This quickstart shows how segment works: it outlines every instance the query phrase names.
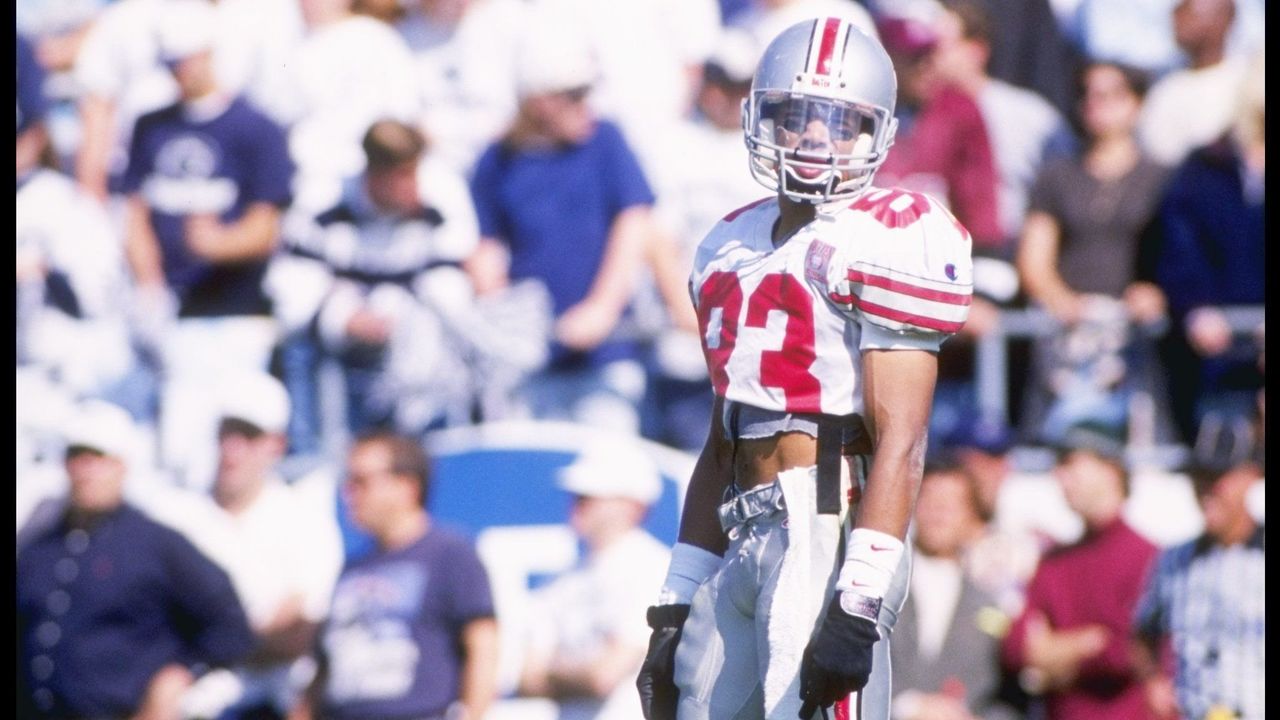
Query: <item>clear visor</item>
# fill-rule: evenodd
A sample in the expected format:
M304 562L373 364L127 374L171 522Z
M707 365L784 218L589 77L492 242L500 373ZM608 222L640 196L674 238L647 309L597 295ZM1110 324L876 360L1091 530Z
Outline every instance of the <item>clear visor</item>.
M819 142L852 143L862 135L875 138L877 119L873 111L850 102L796 94L770 93L759 98L757 106L757 124L755 136L785 147L797 147L803 135Z

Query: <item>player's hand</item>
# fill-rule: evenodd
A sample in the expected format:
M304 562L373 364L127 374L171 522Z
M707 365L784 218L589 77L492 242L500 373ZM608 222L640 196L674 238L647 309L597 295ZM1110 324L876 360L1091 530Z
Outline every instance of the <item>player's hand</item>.
M799 715L802 720L810 720L819 707L827 707L851 693L862 689L868 681L872 668L872 649L879 636L876 622L862 615L851 614L842 607L841 599L846 593L838 592L829 605L821 627L803 654L800 672L800 694L803 702Z
M674 682L674 669L676 649L691 607L687 604L656 605L649 608L646 615L647 621L652 630L647 653L636 682L640 697L643 716L647 720L675 720L678 700L678 691Z

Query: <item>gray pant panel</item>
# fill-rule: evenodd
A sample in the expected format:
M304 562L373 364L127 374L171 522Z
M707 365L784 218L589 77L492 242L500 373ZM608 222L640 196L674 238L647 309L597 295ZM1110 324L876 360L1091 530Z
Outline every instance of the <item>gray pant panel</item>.
M844 543L830 541L826 534L843 535L849 527L843 515L837 527L833 515L817 521L815 501L805 483L791 479L786 496L788 509L747 521L730 532L730 545L719 568L696 592L676 655L676 682L680 691L679 720L794 720L798 706L798 691L781 703L773 700L773 713L766 712L765 678L772 674L799 672L795 658L815 631L832 591ZM908 546L885 598L878 619L882 640L874 646L873 671L867 687L850 701L861 703L864 720L888 720L891 695L890 636L909 589L911 554ZM784 560L815 568L807 575L808 588L778 588ZM778 648L779 638L769 619L781 612L787 617L774 621L798 628L787 648ZM795 506L806 507L811 515L793 523L790 516ZM793 538L794 526L809 527L812 538ZM784 592L786 598L774 606L774 597Z

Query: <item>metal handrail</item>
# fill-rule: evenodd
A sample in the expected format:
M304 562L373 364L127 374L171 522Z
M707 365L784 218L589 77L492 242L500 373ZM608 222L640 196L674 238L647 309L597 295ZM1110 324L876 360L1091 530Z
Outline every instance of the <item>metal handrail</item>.
M1012 338L1033 338L1055 334L1063 330L1063 325L1049 313L1039 308L1019 309L999 309L999 318L993 329L975 341L975 381L978 407L982 417L988 421L1007 425L1009 418L1007 385L1008 373L1008 340ZM1265 322L1265 305L1249 305L1245 306L1224 306L1219 308L1233 331L1238 336L1250 336Z

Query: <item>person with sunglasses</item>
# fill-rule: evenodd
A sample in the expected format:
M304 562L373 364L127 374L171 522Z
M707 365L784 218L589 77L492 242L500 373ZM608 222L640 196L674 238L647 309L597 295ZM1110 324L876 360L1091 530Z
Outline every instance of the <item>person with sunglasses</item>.
M517 81L519 111L509 131L482 154L474 170L471 188L480 225L481 243L465 264L479 295L491 295L507 285L530 279L544 285L551 296L554 319L549 363L517 390L516 412L542 419L569 420L635 434L639 428L639 405L646 383L636 332L627 333L632 294L655 233L651 210L655 197L638 161L618 126L595 115L589 95L600 70L592 45L579 26L548 10L530 14L530 27L520 48Z

